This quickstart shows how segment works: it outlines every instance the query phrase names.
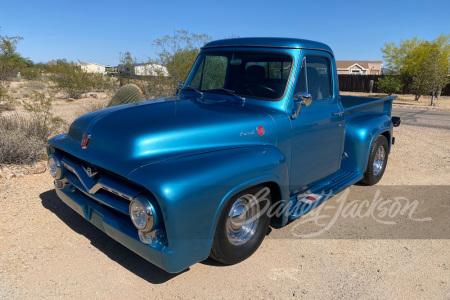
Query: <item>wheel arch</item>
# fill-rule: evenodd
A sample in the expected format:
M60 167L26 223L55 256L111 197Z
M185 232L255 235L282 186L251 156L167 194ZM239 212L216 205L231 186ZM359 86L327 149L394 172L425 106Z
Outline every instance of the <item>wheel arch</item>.
M212 236L213 236L217 228L220 217L229 201L238 195L244 192L255 188L259 186L264 187L268 187L270 190L272 201L271 205L281 201L281 205L284 210L285 205L285 201L283 199L285 198L283 190L278 179L274 177L263 177L261 178L255 179L238 186L229 191L226 196L222 199L221 203L216 212L215 215L212 231ZM280 221L284 223L284 214L283 214Z
M374 115L370 116L361 116L363 117L353 119L346 124L345 142L344 151L349 156L342 161L341 168L342 169L364 173L366 170L369 156L370 148L377 137L381 135L387 138L390 152L391 145L392 129L392 122L388 115Z

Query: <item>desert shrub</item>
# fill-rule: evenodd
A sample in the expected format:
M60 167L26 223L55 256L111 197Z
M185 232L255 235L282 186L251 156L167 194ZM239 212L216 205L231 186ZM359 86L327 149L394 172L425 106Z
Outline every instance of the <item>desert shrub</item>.
M78 66L72 62L59 62L58 64L53 66L50 70L51 74L49 79L55 84L55 88L60 91L68 98L72 98L77 99L81 97L81 95L91 90L92 86L91 79L91 74L86 73Z
M117 92L112 98L108 105L108 107L124 104L142 101L144 100L143 93L141 90L137 85L133 84L128 84L120 88Z
M21 74L21 77L28 80L39 80L41 77L41 70L37 68L33 67L25 67L20 70Z
M0 164L7 163L14 163L23 164L30 163L42 159L44 155L43 141L39 136L39 123L37 119L28 115L20 115L16 113L7 116L3 115L0 116Z
M106 103L104 102L100 102L95 103L90 103L84 106L75 112L75 116L78 117L79 117L85 114L103 109L107 107Z
M380 91L380 92L389 94L390 95L398 91L402 88L402 85L400 79L394 76L385 76L384 78L380 78L377 82L377 86Z
M102 92L112 90L114 89L115 85L112 80L110 76L104 76L100 74L90 74L90 78L91 90L94 91Z
M47 86L43 81L30 81L26 83L26 87L33 90L45 90Z
M44 156L44 146L51 134L61 133L65 128L66 123L60 117L54 117L50 111L52 106L51 100L42 93L34 92L31 99L24 102L24 106L27 112L21 113L13 113L6 115L0 115L0 163L16 163L20 164L31 163L40 159Z
M173 90L172 78L161 76L145 76L136 82L136 85L142 90L144 94L146 99L151 99L165 97L169 96L173 96L175 92L174 88Z
M11 110L14 108L14 104L13 99L8 94L6 88L4 88L0 83L0 114L2 111L6 111Z
M51 112L52 104L51 99L52 97L47 98L44 93L41 93L34 91L30 100L24 102L23 104L25 109L31 114L32 118L36 120L36 130L35 135L43 141L46 142L50 135L59 132L64 126L66 122L59 117L55 117Z

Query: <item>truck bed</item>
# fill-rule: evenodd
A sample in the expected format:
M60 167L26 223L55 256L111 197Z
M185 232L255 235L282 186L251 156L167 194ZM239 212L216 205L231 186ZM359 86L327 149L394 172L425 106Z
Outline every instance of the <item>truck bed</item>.
M340 96L341 100L344 110L346 118L353 117L357 115L370 114L385 114L391 117L392 104L393 100L397 96L392 96L384 98L359 97L355 96L349 96L343 95Z

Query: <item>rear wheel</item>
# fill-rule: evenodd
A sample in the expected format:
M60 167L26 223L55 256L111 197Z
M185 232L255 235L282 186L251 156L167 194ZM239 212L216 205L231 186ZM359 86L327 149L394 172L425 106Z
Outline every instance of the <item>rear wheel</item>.
M388 159L388 142L385 136L380 135L376 139L372 144L370 149L368 163L366 171L363 178L361 182L369 185L373 185L379 182L384 174Z
M226 264L235 264L244 260L253 254L258 248L262 242L267 232L270 220L267 214L267 210L271 202L270 190L266 187L260 186L248 190L239 194L231 199L225 207L219 219L215 234L210 256L220 262Z

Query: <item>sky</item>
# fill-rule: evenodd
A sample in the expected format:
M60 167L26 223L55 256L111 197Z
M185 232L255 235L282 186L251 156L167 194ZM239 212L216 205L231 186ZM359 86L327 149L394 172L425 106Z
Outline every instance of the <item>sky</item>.
M385 42L395 42L416 36L422 39L432 40L442 33L450 33L450 0L406 1L345 0L325 1L320 0L304 1L263 0L257 1L242 0L214 1L154 1L116 0L102 1L29 0L13 1L0 0L0 19L1 35L15 36L19 35L25 39L18 44L18 52L36 62L45 62L55 59L65 58L72 61L94 62L106 65L117 65L119 60L119 52L129 51L139 62L147 61L149 57L155 58L158 50L153 41L166 35L172 35L175 29L185 29L197 34L206 33L214 39L220 39L236 35L242 37L288 37L315 40L328 44L333 50L337 60L382 60L381 49Z

